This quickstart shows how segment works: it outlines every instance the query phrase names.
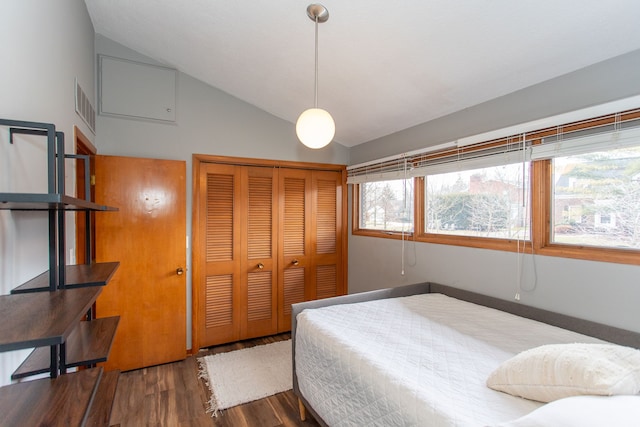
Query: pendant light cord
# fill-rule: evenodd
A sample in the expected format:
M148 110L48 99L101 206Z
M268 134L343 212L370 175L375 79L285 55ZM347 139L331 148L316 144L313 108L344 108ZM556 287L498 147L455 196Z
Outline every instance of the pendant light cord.
M315 74L315 78L314 99L314 108L318 108L318 17L316 14L315 19Z

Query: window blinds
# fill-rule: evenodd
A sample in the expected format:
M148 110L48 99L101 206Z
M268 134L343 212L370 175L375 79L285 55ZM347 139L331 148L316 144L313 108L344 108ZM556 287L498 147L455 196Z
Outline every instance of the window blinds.
M352 184L385 180L399 179L510 164L534 160L539 160L603 150L608 150L640 144L640 108L577 121L482 142L474 142L477 138L469 138L413 152L347 167L348 176L347 183ZM640 96L632 99L640 105ZM498 131L486 134L496 135ZM530 128L529 124L525 128Z
M451 144L449 148L405 155L401 157L354 167L348 167L348 184L354 184L384 180L402 179L461 170L465 170L516 163L529 160L530 152L527 148L531 145L531 141L525 141L524 134L504 139L462 147Z
M607 128L613 127L613 129L605 129L595 128L587 129L587 133L585 136L585 131L578 131L573 135L571 134L565 135L561 133L550 138L543 138L542 143L532 147L531 152L531 160L538 160L577 155L601 151L605 151L634 146L640 146L640 120L633 120L626 123L627 128L618 128L623 124L615 124L607 126Z

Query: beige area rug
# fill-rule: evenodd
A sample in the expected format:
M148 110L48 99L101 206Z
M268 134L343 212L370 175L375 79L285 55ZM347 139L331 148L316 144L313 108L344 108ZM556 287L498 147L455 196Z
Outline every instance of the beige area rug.
M287 340L253 347L230 352L206 356L198 359L200 367L200 377L205 379L211 393L208 410L214 417L221 410L270 396L287 390L292 389L292 360L291 341Z

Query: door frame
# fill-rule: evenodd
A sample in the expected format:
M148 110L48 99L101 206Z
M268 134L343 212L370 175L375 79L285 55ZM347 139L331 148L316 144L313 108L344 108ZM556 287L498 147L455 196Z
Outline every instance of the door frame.
M95 222L93 218L95 214L91 212L86 213L78 211L75 215L75 255L77 264L82 264L94 261L95 257ZM97 149L91 142L87 136L76 126L74 126L75 155L90 155L90 176L93 176L95 172L95 164L94 157L97 153ZM76 197L84 199L85 184L84 159L75 159L75 185ZM92 249L91 247L92 260L86 260L87 249L85 244L86 240L85 219L87 214L91 216L91 229L90 227ZM93 185L90 185L91 191L91 201L95 201L95 190Z
M344 289L348 290L348 271L347 266L348 242L348 226L347 219L348 213L346 180L347 176L346 165L277 160L221 156L201 154L192 154L192 161L192 267L191 271L192 287L192 353L198 352L200 348L200 333L199 329L200 315L198 308L200 303L200 294L204 284L199 280L204 267L201 261L201 254L204 236L200 236L197 230L201 220L200 215L201 208L199 194L202 189L200 181L201 165L208 163L226 164L240 166L252 166L327 171L341 172L343 190L341 196L342 212L340 213L342 226L341 247L343 256L342 280L344 284Z

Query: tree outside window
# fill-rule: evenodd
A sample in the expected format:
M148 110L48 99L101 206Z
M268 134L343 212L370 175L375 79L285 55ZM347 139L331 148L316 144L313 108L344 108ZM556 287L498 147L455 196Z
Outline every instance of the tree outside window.
M406 180L394 180L366 183L360 184L360 229L383 230L395 232L413 232L413 179Z
M553 162L553 243L622 248L640 248L640 147L635 147L568 157L556 158Z
M425 225L427 233L497 238L529 238L528 213L528 164L525 165L524 190L523 181L522 164L509 165L426 176L426 194Z

